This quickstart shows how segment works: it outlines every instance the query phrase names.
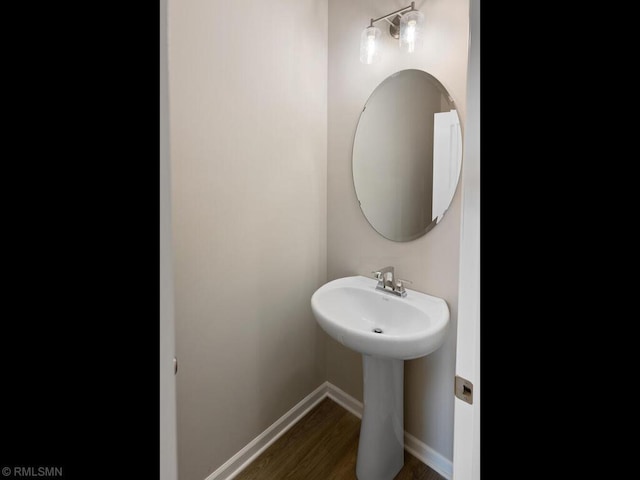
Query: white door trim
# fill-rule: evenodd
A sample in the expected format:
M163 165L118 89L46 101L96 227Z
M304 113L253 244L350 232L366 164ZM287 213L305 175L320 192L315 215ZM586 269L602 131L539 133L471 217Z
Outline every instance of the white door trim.
M480 480L480 474L480 19L480 0L470 0L469 25L469 55L467 89L467 109L464 140L464 156L462 168L462 200L458 314L456 360L456 375L470 381L473 387L471 404L456 397L454 411L454 437L453 472L454 480Z

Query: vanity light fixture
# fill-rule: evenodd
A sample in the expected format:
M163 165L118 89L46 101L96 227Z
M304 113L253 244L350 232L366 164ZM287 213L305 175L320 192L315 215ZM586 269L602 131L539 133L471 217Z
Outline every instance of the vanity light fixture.
M391 36L399 40L400 48L412 54L421 44L423 38L425 21L424 16L421 12L415 9L415 2L411 2L410 6L405 7L376 19L371 19L368 27L364 29L361 35L360 50L360 62L367 64L371 64L380 61L380 46L381 30L373 25L378 21L385 20L390 24L389 31ZM394 17L392 21L388 19Z

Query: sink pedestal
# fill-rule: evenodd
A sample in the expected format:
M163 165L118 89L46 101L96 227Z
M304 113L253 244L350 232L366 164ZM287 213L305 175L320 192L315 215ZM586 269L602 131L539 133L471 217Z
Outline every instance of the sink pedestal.
M403 379L404 360L363 355L363 376L364 404L359 441L356 469L357 480L392 480L402 467L404 463L403 387Z

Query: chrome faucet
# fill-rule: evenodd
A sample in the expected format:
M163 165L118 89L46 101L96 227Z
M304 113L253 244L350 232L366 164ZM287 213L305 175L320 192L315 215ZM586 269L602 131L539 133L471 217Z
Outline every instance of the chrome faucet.
M406 280L396 279L393 266L388 266L376 271L372 272L374 276L378 281L376 289L399 296L405 297L407 294L404 284L410 282Z

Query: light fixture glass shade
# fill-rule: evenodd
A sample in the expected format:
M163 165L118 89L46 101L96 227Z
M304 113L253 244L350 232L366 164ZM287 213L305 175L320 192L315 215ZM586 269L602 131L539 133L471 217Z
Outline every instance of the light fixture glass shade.
M419 10L412 10L402 15L400 23L400 35L399 39L401 49L409 53L419 50L422 46L424 33L425 19L424 15Z
M379 62L381 57L380 50L380 46L381 30L374 26L370 26L362 30L360 46L360 61L365 64L370 64Z

